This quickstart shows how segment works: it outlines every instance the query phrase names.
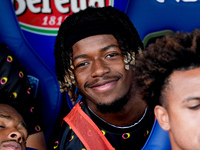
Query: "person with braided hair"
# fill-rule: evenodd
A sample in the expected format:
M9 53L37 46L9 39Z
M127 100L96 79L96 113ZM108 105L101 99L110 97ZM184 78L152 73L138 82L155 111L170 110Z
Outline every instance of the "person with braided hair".
M200 150L200 132L199 128L200 124L200 91L199 93L200 85L200 29L196 29L191 32L178 32L172 35L166 35L162 38L157 40L154 44L150 44L143 53L143 55L139 55L137 62L135 76L136 82L140 90L137 90L144 96L141 98L147 100L156 105L154 111L157 119L160 125L164 130L168 131L171 143L172 150Z
M83 98L78 102L64 119L60 139L57 143L57 148L61 150L67 150L90 149L95 150L99 149L104 150L118 150L127 149L141 150L148 139L154 123L154 118L153 109L149 107L146 101L142 100L138 94L133 80L134 76L135 55L142 52L143 44L134 26L125 13L113 7L112 6L99 8L89 7L71 15L61 24L56 39L54 55L56 62L55 64L57 76L62 93L67 90L73 104L77 101L79 93ZM164 150L165 146L157 148Z

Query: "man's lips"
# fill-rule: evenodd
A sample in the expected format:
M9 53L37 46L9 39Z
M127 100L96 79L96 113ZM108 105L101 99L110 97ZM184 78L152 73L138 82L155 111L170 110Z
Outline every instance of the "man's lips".
M12 142L14 141L11 142L7 142L3 144L3 147L9 150L22 150L22 148L20 144L16 142Z
M111 79L107 80L99 81L89 86L89 88L91 88L95 90L101 91L105 91L110 89L115 85L119 78L114 78L116 79Z

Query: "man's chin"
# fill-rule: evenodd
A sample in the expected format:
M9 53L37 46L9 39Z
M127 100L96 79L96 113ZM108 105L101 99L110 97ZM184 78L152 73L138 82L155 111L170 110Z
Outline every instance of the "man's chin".
M122 98L117 99L112 102L108 104L104 104L100 103L97 105L97 110L102 113L106 114L111 113L115 113L121 111L123 107L127 104L128 100L124 95Z

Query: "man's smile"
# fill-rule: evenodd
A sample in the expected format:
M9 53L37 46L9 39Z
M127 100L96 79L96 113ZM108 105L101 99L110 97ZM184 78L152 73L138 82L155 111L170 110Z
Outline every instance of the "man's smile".
M112 81L108 81L100 82L96 84L91 87L93 90L99 91L103 92L101 91L107 91L113 88L117 82L119 80L110 80Z
M85 84L85 88L89 88L96 91L96 92L100 91L98 92L105 92L115 87L115 86L117 82L121 77L119 76L114 76L110 77L106 76L107 77L103 77L103 79L98 79L93 81L89 83L88 82Z

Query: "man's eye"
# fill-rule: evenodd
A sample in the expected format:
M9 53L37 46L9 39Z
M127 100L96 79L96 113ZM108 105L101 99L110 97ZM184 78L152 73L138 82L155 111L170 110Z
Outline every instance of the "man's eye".
M199 109L200 107L200 105L196 105L188 107L190 109Z
M0 124L0 128L5 128L5 126L1 125Z
M105 57L112 58L110 57L114 57L120 54L116 53L112 53L110 54L109 54Z
M84 66L88 64L87 62L83 62L83 63L78 64L75 68L83 67Z

